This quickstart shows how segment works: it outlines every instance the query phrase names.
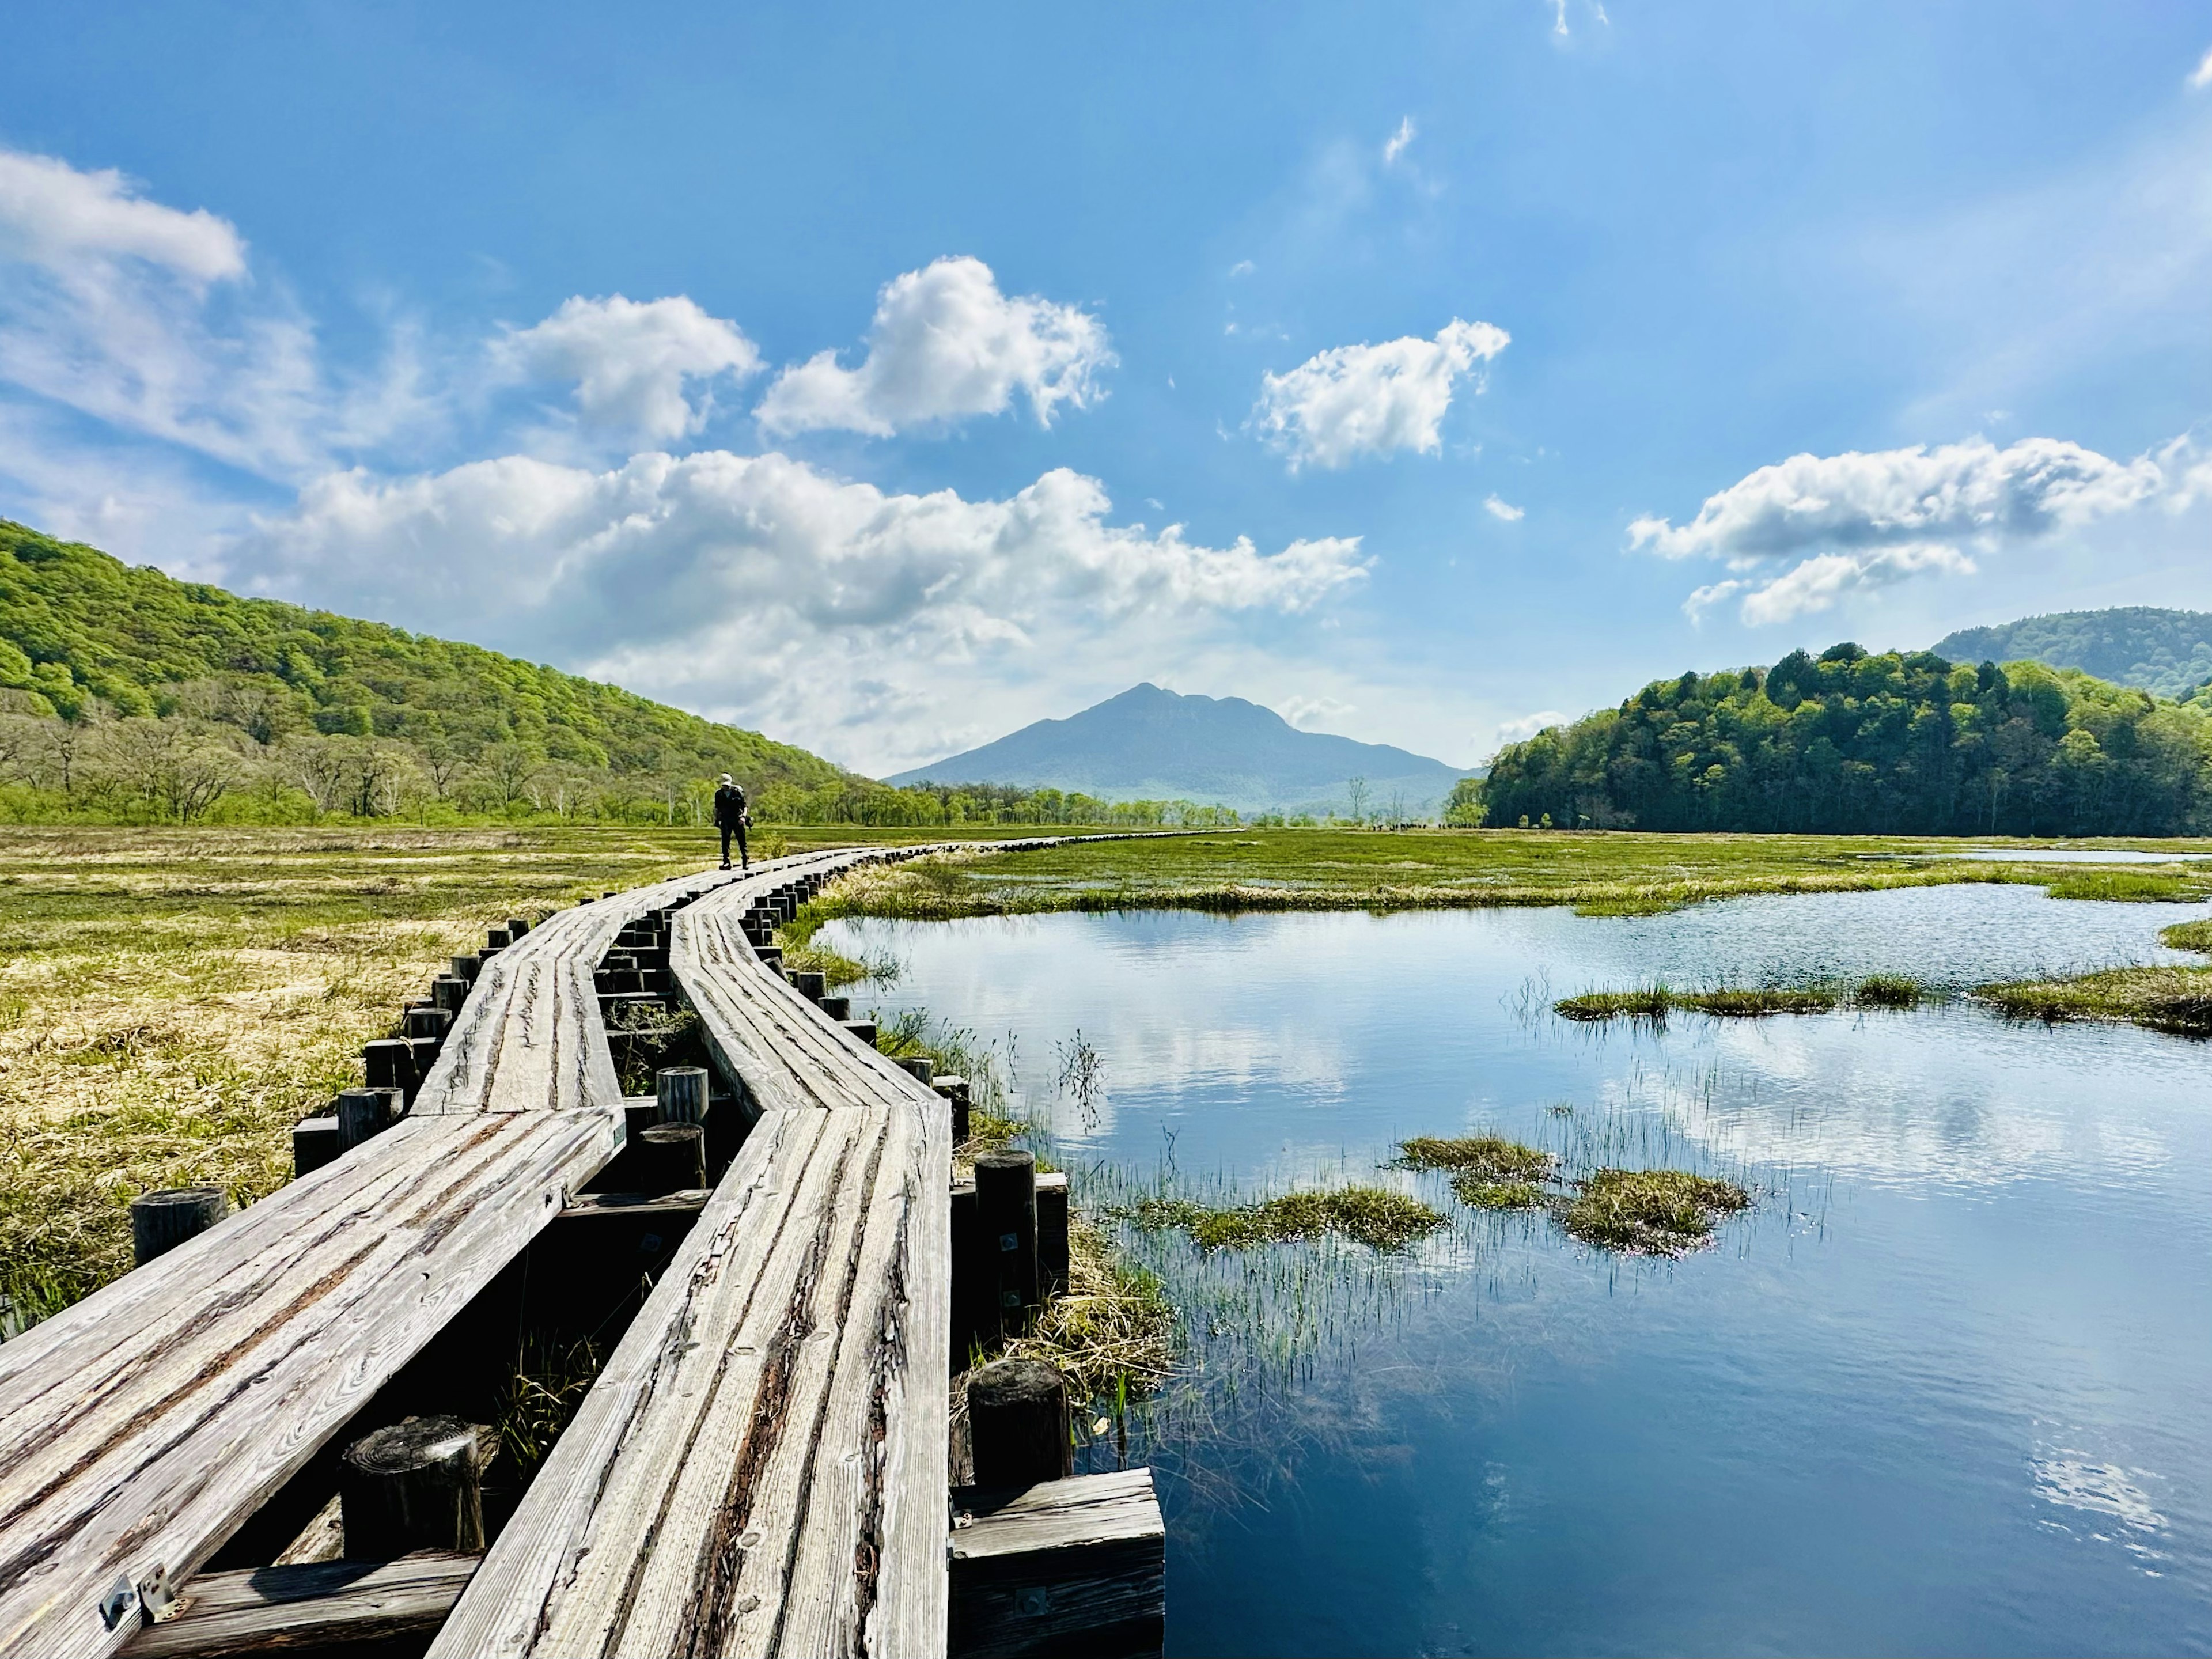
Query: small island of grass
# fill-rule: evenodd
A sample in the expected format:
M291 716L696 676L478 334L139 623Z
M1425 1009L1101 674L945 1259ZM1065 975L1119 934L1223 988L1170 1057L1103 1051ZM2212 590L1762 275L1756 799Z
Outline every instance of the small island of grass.
M1633 1254L1680 1255L1708 1240L1717 1218L1747 1208L1753 1200L1747 1189L1734 1182L1674 1170L1636 1170L1601 1169L1583 1181L1560 1219L1566 1231L1580 1242Z
M1557 1159L1538 1149L1492 1134L1461 1138L1414 1137L1400 1145L1400 1162L1404 1168L1450 1170L1455 1196L1471 1207L1494 1210L1540 1208L1546 1198L1539 1182L1554 1173Z
M1445 1217L1425 1203L1387 1188L1357 1185L1329 1191L1299 1191L1248 1205L1213 1207L1192 1200L1160 1196L1139 1200L1129 1211L1131 1220L1145 1231L1183 1230L1201 1249L1240 1249L1270 1243L1306 1241L1333 1234L1379 1249L1400 1249L1445 1225Z

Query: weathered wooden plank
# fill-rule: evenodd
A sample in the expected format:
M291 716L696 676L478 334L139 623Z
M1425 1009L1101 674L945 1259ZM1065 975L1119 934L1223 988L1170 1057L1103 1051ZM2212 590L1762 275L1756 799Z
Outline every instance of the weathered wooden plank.
M117 1578L142 1579L161 1566L179 1581L210 1556L520 1250L615 1147L618 1120L599 1110L404 1124L351 1153L361 1203L329 1203L338 1183L298 1182L122 1280L113 1306L99 1306L104 1291L0 1349L0 1651L54 1658L110 1652L131 1630L107 1628L98 1604ZM144 1315L131 1340L130 1310Z
M416 1116L502 1110L562 1109L613 1100L620 1091L592 974L628 924L650 910L673 905L732 878L708 871L556 912L484 966L411 1110ZM813 862L819 855L779 862L778 868Z
M951 1546L951 1651L956 1659L1021 1659L1032 1655L1158 1655L1163 1649L1164 1614L1164 1530L1149 1469L1140 1469L1048 1481L1017 1492L956 1492Z
M330 1561L201 1575L191 1583L185 1604L174 1617L141 1631L122 1650L126 1659L228 1659L228 1656L341 1653L410 1637L425 1639L442 1624L480 1563L476 1556L422 1551L391 1562Z

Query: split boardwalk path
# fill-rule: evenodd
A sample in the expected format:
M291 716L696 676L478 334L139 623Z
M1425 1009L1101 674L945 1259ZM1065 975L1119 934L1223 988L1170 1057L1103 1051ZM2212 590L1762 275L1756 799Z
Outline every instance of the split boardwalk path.
M592 975L627 923L673 906L669 963L739 1104L758 1121L434 1640L433 1656L659 1654L925 1655L945 1650L951 1129L945 1100L836 1026L755 956L738 920L769 890L935 848L827 851L663 883L555 914L486 963L409 1114L389 1129L0 1347L0 1655L88 1659L115 1652L227 1541L506 1267L623 1145L623 1097Z

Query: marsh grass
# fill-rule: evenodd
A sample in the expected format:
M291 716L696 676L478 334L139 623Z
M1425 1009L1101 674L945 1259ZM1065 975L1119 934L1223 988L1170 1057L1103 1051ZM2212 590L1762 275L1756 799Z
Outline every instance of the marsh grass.
M1314 1240L1330 1234L1379 1250L1401 1249L1446 1225L1446 1216L1418 1200L1381 1187L1352 1185L1326 1191L1297 1191L1246 1204L1213 1207L1192 1200L1160 1197L1140 1200L1129 1209L1130 1218L1142 1230L1181 1229L1203 1250L1247 1249L1261 1245Z
M1544 1207L1547 1200L1545 1189L1531 1180L1500 1180L1470 1173L1462 1173L1453 1177L1452 1191L1460 1202L1472 1208L1495 1211L1531 1210Z
M1707 1242L1717 1218L1747 1208L1753 1201L1749 1191L1735 1182L1678 1170L1629 1170L1605 1167L1583 1178L1561 1215L1561 1224L1571 1236L1583 1243L1632 1254L1677 1256Z
M404 999L420 994L452 954L482 945L484 927L711 865L708 832L630 828L420 830L403 826L330 829L18 827L0 830L0 1336L78 1299L131 1266L129 1200L156 1187L219 1186L236 1207L258 1200L290 1178L290 1126L361 1079L359 1046L394 1029Z
M2201 878L2178 871L2166 872L2137 868L2094 867L2074 871L2046 882L2046 891L2052 899L2149 902L2192 902L2212 896L2212 889Z
M1071 1215L1068 1288L1044 1309L1031 1329L1007 1341L1003 1351L1009 1357L1045 1358L1066 1374L1077 1395L1093 1401L1109 1400L1124 1413L1133 1395L1150 1394L1170 1376L1177 1359L1176 1312L1158 1273L1126 1258L1099 1229L1079 1213Z
M1547 1178L1555 1170L1557 1159L1544 1151L1493 1133L1457 1138L1415 1136L1399 1144L1397 1163L1403 1168L1425 1170L1442 1170L1489 1182L1530 1182Z
M1832 1012L1839 1003L1836 992L1822 988L1762 988L1721 987L1699 990L1680 990L1659 984L1625 991L1588 993L1555 1002L1554 1010L1564 1018L1581 1023L1601 1023L1623 1018L1653 1025L1663 1025L1669 1015L1680 1011L1726 1018L1763 1018L1783 1014L1802 1015Z
M1917 838L1417 830L1386 832L1329 830L1244 830L929 858L847 876L816 899L823 914L924 921L1054 911L1179 908L1225 912L1363 908L1373 910L1562 904L1596 915L1649 915L1726 896L1863 890L1956 883L2051 884L2049 868L1959 859L1954 842Z
M1905 1010L1916 1009L1934 994L1918 980L1905 975L1876 974L1863 978L1850 991L1850 1002L1859 1008Z
M2055 981L2005 982L1978 988L1973 994L2008 1018L2055 1024L2075 1021L2127 1022L2172 1034L2199 1037L2212 1036L2212 969L2171 966L2114 969Z
M589 1338L558 1344L547 1343L533 1334L526 1339L513 1372L498 1398L496 1426L500 1451L512 1468L517 1489L526 1486L573 1417L603 1366L605 1357L597 1342Z

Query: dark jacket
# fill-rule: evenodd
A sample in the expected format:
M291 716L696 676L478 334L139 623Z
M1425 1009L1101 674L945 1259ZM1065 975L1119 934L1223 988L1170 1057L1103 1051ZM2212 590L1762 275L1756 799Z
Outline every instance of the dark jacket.
M744 823L747 809L747 799L741 787L732 785L718 787L714 800L714 822L718 828L737 828Z

